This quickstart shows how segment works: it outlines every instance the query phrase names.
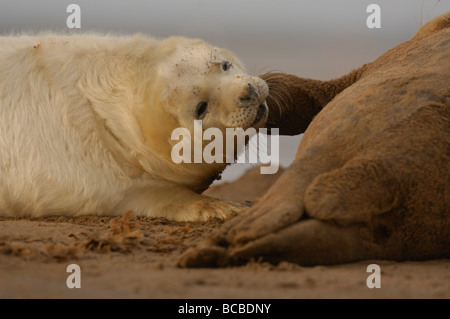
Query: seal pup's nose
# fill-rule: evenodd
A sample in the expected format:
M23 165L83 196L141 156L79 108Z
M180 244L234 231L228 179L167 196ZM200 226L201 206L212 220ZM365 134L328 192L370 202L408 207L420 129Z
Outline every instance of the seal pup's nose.
M248 86L245 93L244 94L240 99L242 102L249 102L258 98L259 95L257 91L254 86L250 83L248 83Z

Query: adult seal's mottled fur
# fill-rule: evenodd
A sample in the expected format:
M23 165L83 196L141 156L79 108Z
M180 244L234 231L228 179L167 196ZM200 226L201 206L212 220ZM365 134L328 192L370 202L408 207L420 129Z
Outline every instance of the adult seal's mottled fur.
M269 84L271 92L268 101L271 114L267 122L285 134L297 134L306 129L294 162L262 198L247 212L226 223L204 245L186 252L179 261L180 267L219 266L236 264L260 257L269 262L289 261L304 265L344 263L367 259L418 260L450 256L450 12L429 23L412 39L392 49L376 60L338 79L324 82L299 78L289 74L267 74L262 76Z

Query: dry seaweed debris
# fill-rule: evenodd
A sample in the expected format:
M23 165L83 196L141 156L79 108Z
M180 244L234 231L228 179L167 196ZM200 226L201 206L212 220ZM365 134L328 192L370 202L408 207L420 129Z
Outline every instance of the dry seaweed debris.
M1 242L0 245L0 253L16 256L26 256L31 255L32 251L31 249L27 247L23 247L19 245L15 245L3 242Z
M34 259L48 259L48 254L44 251L40 250L35 247L21 243L16 243L0 242L0 254L23 258L27 260Z
M115 251L124 253L125 252L130 252L132 248L141 246L144 235L140 229L138 224L130 220L131 216L133 215L133 211L129 211L120 217L112 219L110 222L111 229L107 232L102 234L96 233L92 234L91 237L83 241L80 245L82 248L87 250L107 253Z
M12 243L7 237L5 241L0 240L0 254L19 257L27 259L63 262L72 259L78 259L88 258L93 253L107 254L112 253L130 253L134 251L139 251L160 254L180 253L189 247L194 245L223 223L223 221L214 219L206 222L175 222L164 219L133 215L133 211L128 211L120 217L82 216L69 217L65 216L53 216L42 218L30 219L37 222L67 223L81 226L75 227L64 236L58 232L48 238L38 238L31 241L21 238L16 242Z
M66 261L70 259L78 259L77 255L80 251L81 250L79 246L66 246L59 244L50 244L50 243L45 245L45 249L48 256L53 258L60 262Z

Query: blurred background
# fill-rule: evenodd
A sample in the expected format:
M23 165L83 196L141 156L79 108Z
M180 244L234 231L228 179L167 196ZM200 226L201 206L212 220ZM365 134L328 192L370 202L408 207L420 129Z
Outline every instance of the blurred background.
M249 73L256 75L270 71L278 71L295 74L299 76L324 80L340 76L365 63L370 62L394 46L411 38L422 25L432 18L450 10L450 0L238 0L129 0L125 1L109 0L39 0L0 0L0 35L22 32L57 31L66 33L91 31L121 34L145 33L159 38L175 35L201 38L217 46L224 47L234 52L245 64ZM287 167L292 161L302 135L280 138L280 164ZM381 6L381 29L368 29L366 19L370 14L365 11L371 2ZM73 3L81 7L81 29L67 29L66 20L70 13L66 13L67 6ZM226 169L222 181L234 180L252 165L246 164L236 164Z

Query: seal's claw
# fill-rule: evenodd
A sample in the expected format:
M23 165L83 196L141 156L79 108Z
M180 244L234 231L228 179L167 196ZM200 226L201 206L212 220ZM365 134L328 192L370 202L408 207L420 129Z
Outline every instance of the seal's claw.
M177 263L177 266L183 268L208 267L220 267L226 265L228 262L228 258L226 254L226 249L222 247L211 245L205 245L207 244L194 248L189 248L180 258Z
M251 241L280 230L298 221L302 215L303 211L296 203L288 203L277 203L278 207L274 207L271 205L263 205L256 207L253 214L255 218L243 221L231 229L227 237L227 241L232 244L243 244L249 241Z
M237 218L234 218L229 222L223 225L217 234L213 235L213 242L223 245L229 244L236 245L241 245L249 241L257 239L284 228L297 222L302 216L304 211L302 198L304 186L303 185L286 188L286 185L291 185L296 182L298 173L296 169L292 168L284 173L270 189L263 198L246 212Z

